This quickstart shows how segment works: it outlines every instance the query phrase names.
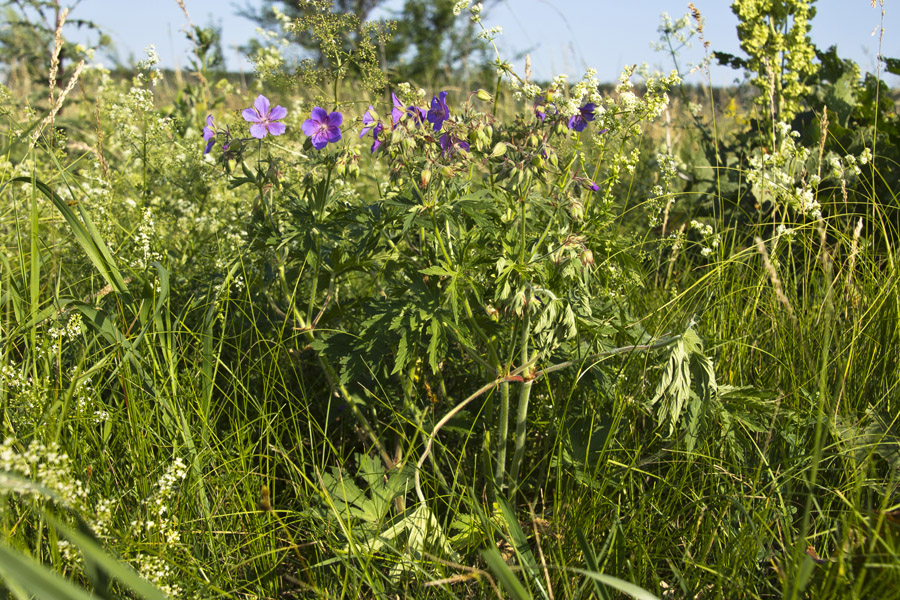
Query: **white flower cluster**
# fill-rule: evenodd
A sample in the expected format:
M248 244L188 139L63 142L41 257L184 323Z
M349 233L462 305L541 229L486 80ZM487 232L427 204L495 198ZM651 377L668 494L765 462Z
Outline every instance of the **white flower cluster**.
M85 511L87 507L87 490L81 481L73 477L71 462L67 454L61 452L56 444L46 445L38 441L32 441L24 451L17 449L18 441L14 438L7 438L0 446L0 471L14 473L30 479L40 486L54 493L59 500L80 511ZM16 482L5 480L0 477L3 484L0 488L0 494L6 494L11 491L23 496L40 497L45 493L39 487L23 486Z
M280 24L283 30L284 28L286 31L291 24L291 18L281 10L278 6L273 4L271 7L273 14L275 18Z
M181 586L171 581L174 578L172 570L168 563L160 557L140 553L135 558L140 574L146 579L158 587L167 596L171 598L176 598L180 596L182 592Z
M251 59L258 71L263 72L270 72L279 68L284 62L283 56L279 48L272 46L261 46Z
M83 327L83 323L81 313L71 313L65 324L61 326L54 324L48 332L50 337L55 340L60 339L75 339L82 333Z
M155 493L143 502L146 512L145 521L132 521L131 526L134 534L145 533L149 536L158 536L162 545L160 554L153 556L141 553L136 556L134 561L141 575L156 585L169 596L178 597L183 589L175 582L176 574L161 556L174 549L181 541L179 531L173 517L169 515L169 505L176 494L177 488L187 476L187 466L180 457L176 457L157 482Z
M494 40L497 37L502 34L502 27L498 25L490 28L483 29L477 34L477 38L480 39L490 41Z
M107 411L101 408L97 408L97 393L89 377L85 377L76 382L73 396L74 402L74 415L83 419L90 419L96 424L100 424L108 420L110 415Z
M714 233L714 228L710 225L702 223L696 220L692 220L690 224L692 230L697 231L704 239L704 244L702 247L700 252L703 257L708 257L713 253L714 249L718 248L720 244L720 236Z
M604 99L604 110L597 110L598 117L597 132L605 129L622 132L627 136L635 137L641 135L642 124L651 122L660 116L668 106L669 100L667 92L669 88L680 83L680 79L674 70L668 77L655 78L651 76L645 80L645 94L640 98L633 90L634 85L631 80L634 73L634 67L626 67L620 75L616 88L616 97L608 97ZM597 144L603 144L608 136L597 136Z
M858 158L859 164L864 165L868 164L868 163L872 158L872 153L870 148L866 147L863 151Z
M145 48L146 59L138 62L136 66L137 73L136 78L136 84L141 85L144 80L149 80L152 86L154 86L163 79L162 71L156 67L160 62L160 58L156 50L154 45L151 44Z
M813 219L821 218L821 206L815 198L815 189L818 184L818 179L814 178L804 181L805 170L804 166L810 154L809 149L797 145L795 141L799 136L798 132L792 130L788 124L778 122L776 126L779 141L773 154L764 153L750 158L747 179L753 187L754 195L759 201L770 200L777 204L784 204Z
M8 388L12 390L24 390L30 387L32 382L30 378L25 376L22 371L8 364L0 366L0 382Z
M155 227L152 210L148 207L144 209L142 221L138 228L135 241L140 252L139 257L132 262L132 266L137 269L146 269L151 262L162 259L162 255L151 249L151 240Z
M795 232L794 228L790 228L783 224L779 224L776 229L776 235L779 239L783 237L786 241L790 241L793 237Z
M690 224L692 230L698 231L701 235L705 236L709 236L713 234L713 230L712 226L700 222L696 220L692 220Z
M675 22L666 11L660 14L660 23L656 31L660 34L660 42L651 43L651 48L657 51L671 51L670 47L671 41L675 41L680 45L687 48L691 47L690 39L694 36L695 30L691 25L692 21L689 14L684 15Z

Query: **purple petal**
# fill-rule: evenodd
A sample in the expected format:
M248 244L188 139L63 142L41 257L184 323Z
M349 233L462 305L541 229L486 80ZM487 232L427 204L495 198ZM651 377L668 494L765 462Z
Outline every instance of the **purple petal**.
M301 126L301 128L304 134L308 136L313 136L319 128L319 123L311 119L307 119Z
M462 141L458 141L457 143L457 147L462 150L469 152L470 150L470 146L468 142Z
M323 108L319 107L314 107L311 112L311 120L316 122L320 124L326 121L328 117L328 113Z
M364 137L374 126L376 120L373 106L370 104L368 108L362 117L362 121L363 127L360 133L360 138Z
M329 127L337 127L341 125L343 118L342 113L338 112L331 112L327 117L327 123Z
M262 123L256 123L250 127L250 131L251 135L255 138L261 139L266 137L267 133L266 125Z
M254 106L258 112L260 116L264 118L269 115L270 105L268 98L260 94L255 101Z
M262 120L262 119L258 113L254 108L247 108L242 111L242 116L246 121L251 122L258 122Z
M373 133L373 138L374 140L370 150L373 154L382 143L377 136L384 130L383 124L379 121L374 128Z
M204 155L208 154L215 143L215 139L213 138L209 140L203 153Z
M314 148L320 150L326 146L328 142L328 140L323 130L318 129L315 134L311 136L311 140Z
M204 127L203 132L203 137L205 140L209 140L215 137L216 133L215 130L209 127Z
M286 127L284 123L276 122L269 122L266 126L270 134L274 136L281 135L285 133Z
M392 103L393 101L392 116L393 126L396 127L404 115L404 108L395 94L392 93Z
M336 127L330 127L326 129L327 133L327 142L333 143L339 141L342 137L340 129Z
M376 114L372 105L369 105L362 118L363 125L370 125L376 121Z
M211 129L215 127L213 119L213 118L212 114L208 115L206 119L206 123L207 127L211 128Z
M270 110L268 117L270 121L279 120L285 118L287 111L285 107L278 105Z

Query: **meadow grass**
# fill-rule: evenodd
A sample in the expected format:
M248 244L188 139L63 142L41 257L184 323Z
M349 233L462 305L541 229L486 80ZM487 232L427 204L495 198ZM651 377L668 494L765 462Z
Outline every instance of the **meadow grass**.
M3 419L0 571L6 593L18 598L144 597L689 598L892 598L900 580L897 533L900 295L897 283L896 193L884 193L898 165L875 156L815 188L822 211L746 209L760 190L729 194L725 181L753 177L750 161L727 162L728 144L755 151L746 135L757 109L714 101L711 133L702 134L686 93L656 122L640 112L605 145L556 129L560 145L505 174L496 164L529 148L495 132L520 114L537 131L531 108L502 85L484 94L483 128L468 138L484 169L457 156L425 168L410 150L398 164L369 153L349 124L365 112L364 89L347 80L328 92L345 98L346 147L319 165L299 129L320 90L302 88L288 103L288 135L266 147L284 154L266 163L255 146L243 162L202 159L202 122L209 112L237 127L237 111L257 96L236 83L155 89L152 64L121 82L93 69L78 70L79 93L24 102L35 87L3 89L0 315L0 403ZM591 334L565 338L560 321L544 351L539 341L545 299L478 295L498 256L438 262L468 244L536 255L562 212L570 235L546 252L548 288L592 276L598 308L578 324ZM458 273L469 278L470 291L451 302L467 330L413 338L435 324L409 326L409 361L379 362L402 354L391 329L374 327L381 298L393 303L386 319L405 324L427 308L450 322L450 301L433 308L418 296L425 289ZM552 150L559 150L563 184L545 198L551 209L501 194L553 169ZM431 206L412 191L455 178L492 191L497 208L481 197L447 194ZM576 193L570 169L579 160L597 167ZM389 147L427 152L414 132ZM686 162L713 144L722 163ZM469 211L498 214L499 236ZM480 202L456 220L440 207ZM620 110L630 88L609 91ZM526 173L510 189L493 184ZM327 260L320 249L338 239Z

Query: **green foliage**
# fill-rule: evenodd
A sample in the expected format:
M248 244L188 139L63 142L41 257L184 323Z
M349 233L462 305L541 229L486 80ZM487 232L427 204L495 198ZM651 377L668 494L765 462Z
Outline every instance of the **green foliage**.
M777 121L790 122L802 108L802 101L811 90L805 80L819 69L814 61L815 49L808 35L811 20L815 15L814 0L735 0L732 4L732 11L738 18L737 32L742 48L750 58L736 61L732 57L723 56L724 60L752 72L751 82L759 92L756 102L767 116L767 132ZM770 143L774 143L774 138L770 138Z
M751 103L754 90L708 90L708 99L671 77L634 83L630 69L613 88L602 88L593 70L571 85L561 78L540 87L499 62L503 77L491 93L469 88L460 75L446 99L450 119L424 119L429 93L395 81L416 68L376 71L394 84L397 104L371 92L382 29L365 29L363 14L371 3L305 4L280 30L318 31L315 85L309 88L279 62L270 71L289 85L277 92L264 77L251 91L218 70L217 31L195 28L187 84L165 79L148 57L129 78L86 66L78 77L84 92L64 99L52 128L39 104L50 95L22 78L1 89L0 224L0 568L5 592L17 597L169 597L664 598L889 598L900 583L897 525L900 306L896 267L897 114L891 90L831 50L817 53L819 69L795 79L782 73L782 90L809 89L790 124ZM439 23L445 45L474 26L490 37L475 8L458 17L442 3L408 2L428 28L398 27L397 41L419 46ZM251 138L241 113L261 91L287 109L285 135ZM341 140L316 150L300 126L317 102L343 114ZM662 27L673 48L701 30L684 20ZM361 115L381 123L377 149L359 138ZM770 25L801 4L754 4ZM217 138L205 157L203 130L211 113ZM768 43L803 45L782 28ZM580 133L568 121L596 107ZM456 71L455 46L440 55Z
M288 31L294 35L293 41L301 50L296 76L307 85L322 85L344 77L349 72L361 78L366 88L378 93L385 86L384 76L389 73L399 80L420 81L459 73L466 77L479 73L487 64L488 43L477 37L477 26L473 21L453 11L456 0L407 0L393 12L389 20L373 21L368 18L377 8L384 8L385 0L305 0L301 2L285 2L281 0L267 0L260 9L245 7L241 12L271 32ZM270 75L278 71L282 62L290 70L293 57L271 39L253 40L246 49L250 55L257 57L257 69Z

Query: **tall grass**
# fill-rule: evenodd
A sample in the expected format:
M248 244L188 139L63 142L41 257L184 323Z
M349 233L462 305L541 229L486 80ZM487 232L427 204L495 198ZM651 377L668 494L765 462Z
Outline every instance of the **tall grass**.
M202 86L169 103L90 69L77 70L83 96L50 93L53 104L23 109L18 90L3 90L4 131L0 220L0 404L4 439L0 452L1 586L15 598L162 597L673 598L891 598L900 581L897 516L900 325L896 239L888 212L897 200L875 193L897 165L873 159L858 178L864 201L824 203L841 195L820 189L824 210L819 220L785 210L779 220L749 222L712 210L711 231L689 224L703 209L672 209L659 237L645 219L661 206L641 187L657 152L696 152L699 137L670 135L698 125L685 102L671 105L669 126L648 126L598 167L593 179L611 182L614 162L643 147L640 164L599 210L610 218L610 248L589 267L609 271L609 302L595 320L606 345L575 360L534 364L527 316L513 338L516 369L484 377L491 358L449 348L436 373L414 362L398 380L363 353L336 357L322 350L318 324L363 318L362 298L387 293L378 278L350 277L347 290L306 289L311 271L284 267L284 249L254 235L269 226L265 190L247 194L202 159L201 125L207 111L236 101ZM392 177L385 165L357 155L361 183L345 202L375 207L379 185ZM673 170L672 207L726 203L721 186L711 194L678 187ZM501 87L492 110L507 121L524 109ZM709 182L751 169L740 164L705 165ZM341 381L345 358L368 375ZM708 135L716 145L731 136L730 124ZM292 110L287 125L298 128L302 118Z

